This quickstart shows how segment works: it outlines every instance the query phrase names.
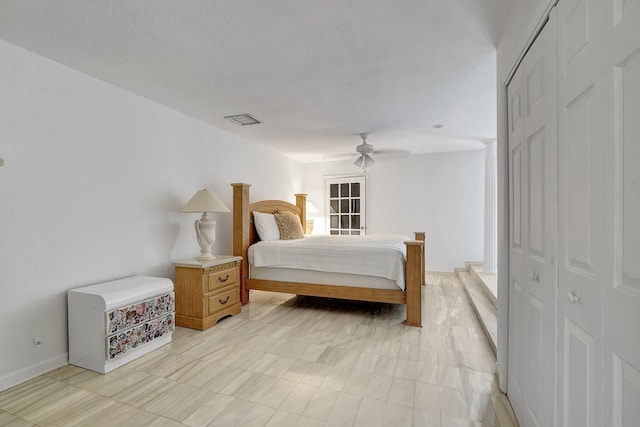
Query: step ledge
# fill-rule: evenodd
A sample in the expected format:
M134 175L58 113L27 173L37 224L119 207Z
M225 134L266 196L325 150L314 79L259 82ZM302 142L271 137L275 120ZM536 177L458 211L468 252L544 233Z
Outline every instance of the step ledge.
M481 287L494 307L497 307L497 276L495 275L486 274L483 272L482 265L473 265L469 267L469 272L474 279Z
M464 286L465 291L470 299L471 304L492 349L495 355L497 352L497 317L495 304L493 305L480 284L474 279L471 273L464 271L458 271L457 274Z

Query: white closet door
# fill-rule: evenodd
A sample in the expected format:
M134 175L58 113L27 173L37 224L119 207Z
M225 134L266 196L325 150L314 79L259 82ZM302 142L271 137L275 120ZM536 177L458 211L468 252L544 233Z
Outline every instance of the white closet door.
M604 39L604 86L606 95L605 104L613 108L606 108L604 118L605 170L612 171L605 183L605 222L613 224L612 237L604 249L609 249L613 244L613 250L606 253L608 265L613 267L606 270L606 281L602 283L604 295L603 338L603 386L602 390L603 418L601 425L610 425L614 427L629 427L640 425L640 0L608 0L605 16Z
M521 426L553 426L555 406L555 381L557 268L556 263L557 241L557 112L555 19L552 15L520 65L508 88L509 111L510 195L510 223L509 356L508 393Z
M559 324L561 337L559 349L558 380L562 410L557 413L562 426L601 426L626 427L637 426L640 419L640 112L640 0L562 0L557 8L562 30L559 35L560 135L560 276Z
M523 307L524 291L523 287L526 280L524 246L524 222L523 201L526 197L524 179L524 128L522 82L522 68L518 68L507 89L508 103L508 116L509 138L508 143L509 157L509 307L508 354L508 394L511 404L518 419L522 420L523 402L523 381L524 370L521 363L523 346L526 341L522 329L524 313Z
M559 351L558 361L559 425L569 427L596 427L601 425L602 357L602 306L603 288L610 280L612 272L609 261L613 248L612 242L611 187L607 183L612 175L611 155L606 151L613 150L613 141L605 143L603 130L604 106L604 92L602 76L603 36L605 0L561 0L558 5L559 38L558 75L560 120L559 125L559 168L560 174L559 197L559 294L558 307Z

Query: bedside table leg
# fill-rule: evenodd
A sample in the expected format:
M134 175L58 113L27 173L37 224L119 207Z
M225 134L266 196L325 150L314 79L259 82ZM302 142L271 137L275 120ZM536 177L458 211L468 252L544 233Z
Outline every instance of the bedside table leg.
M241 301L242 305L245 305L249 303L249 290L247 284L247 279L246 279L243 274L240 280Z

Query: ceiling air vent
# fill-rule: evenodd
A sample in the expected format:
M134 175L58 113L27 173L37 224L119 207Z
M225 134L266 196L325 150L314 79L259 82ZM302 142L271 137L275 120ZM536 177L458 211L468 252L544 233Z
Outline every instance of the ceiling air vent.
M245 114L241 114L228 116L224 117L224 118L229 120L241 126L260 124L261 123L263 123L257 119L250 114L246 113Z

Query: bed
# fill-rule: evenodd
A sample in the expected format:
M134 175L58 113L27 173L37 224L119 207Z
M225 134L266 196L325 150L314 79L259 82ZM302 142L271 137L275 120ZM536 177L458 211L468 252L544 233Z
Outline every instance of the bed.
M292 269L276 265L272 266L267 262L260 266L250 267L249 261L261 256L268 259L269 255L256 255L256 248L262 245L254 225L254 213L290 212L299 217L303 230L306 224L306 194L296 194L296 204L278 200L267 200L250 203L250 184L233 182L233 254L242 257L240 285L241 289L241 300L243 304L249 303L249 289L288 293L300 295L397 304L405 304L407 315L405 324L412 326L422 326L422 286L425 282L425 232L415 232L415 240L402 241L403 249L402 271L398 273L395 266L388 277L380 277L344 270L328 273L310 270ZM285 254L290 244L302 244L306 248L311 248L312 237L296 242L275 242L278 255ZM385 240L382 245L392 246L392 242Z

